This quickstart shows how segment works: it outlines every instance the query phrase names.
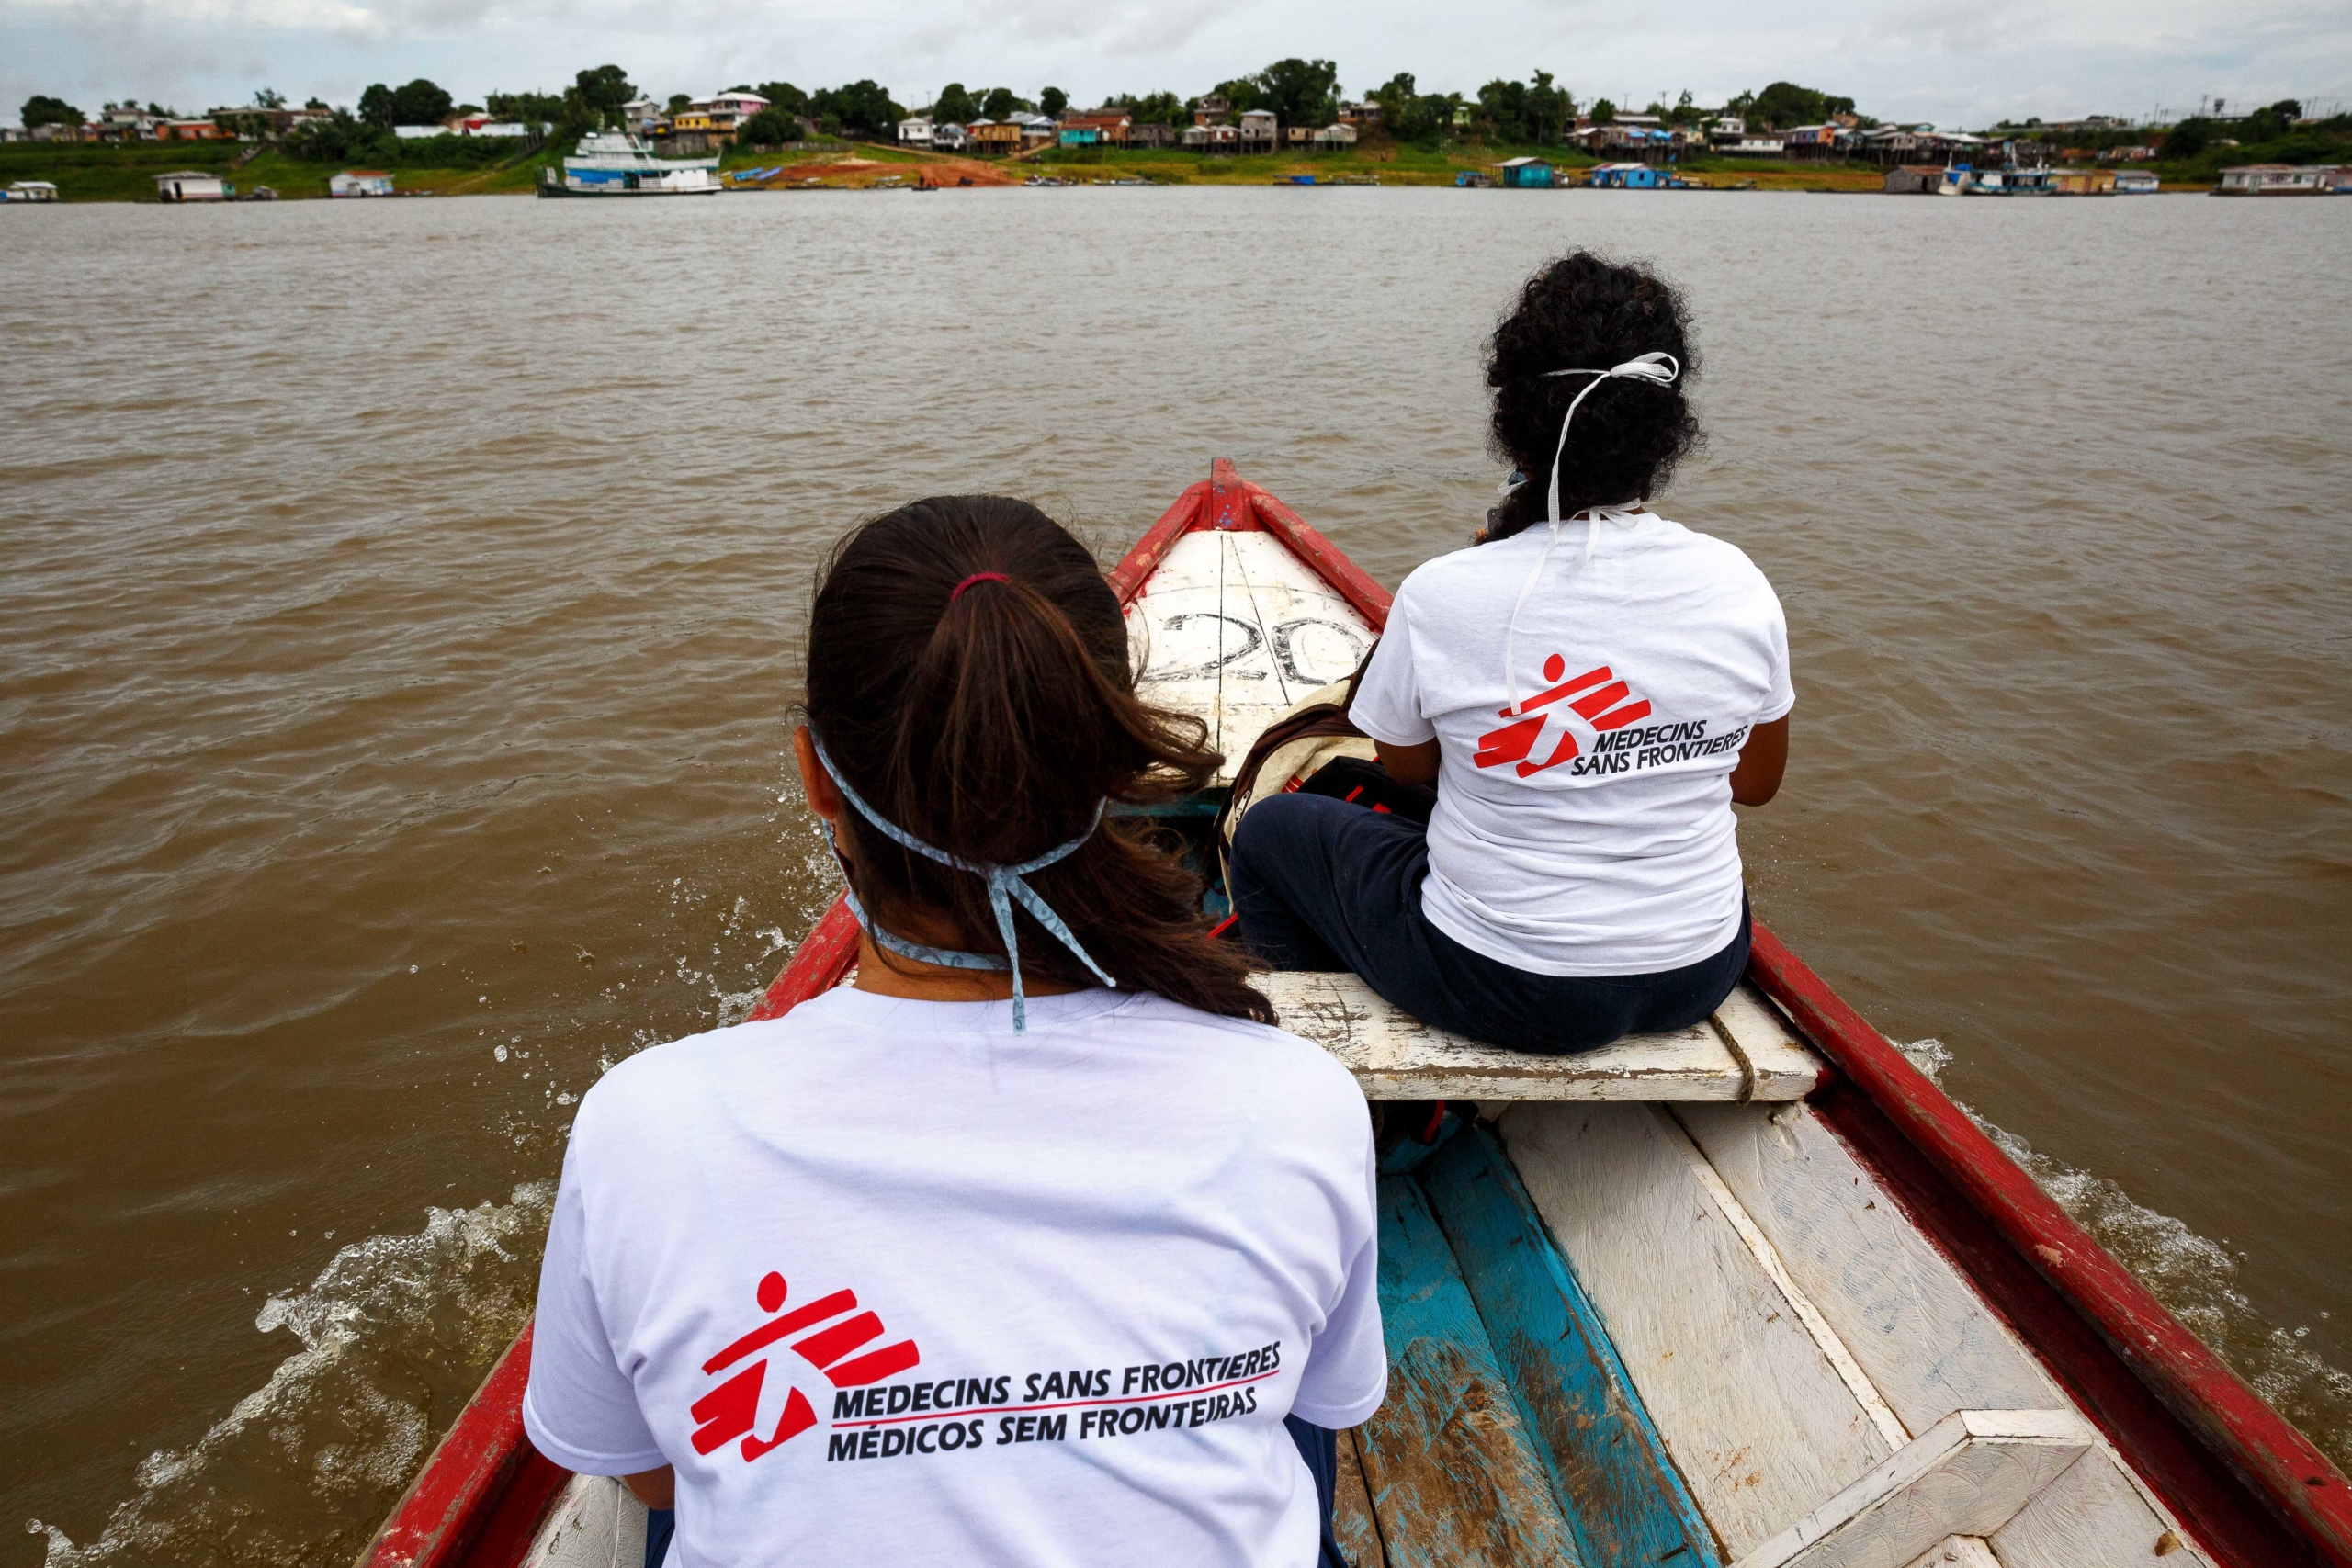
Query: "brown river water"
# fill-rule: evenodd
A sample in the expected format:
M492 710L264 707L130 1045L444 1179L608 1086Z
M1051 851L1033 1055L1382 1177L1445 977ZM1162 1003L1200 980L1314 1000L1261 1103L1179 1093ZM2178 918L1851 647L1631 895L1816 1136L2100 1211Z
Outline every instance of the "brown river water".
M1746 548L1786 602L1799 691L1788 788L1742 829L1758 914L1990 1124L2068 1204L2341 1463L2352 1460L2352 201L1940 201L1810 196L1333 190L1021 190L614 204L482 199L187 209L70 207L0 213L0 1564L340 1563L359 1547L528 1307L550 1188L576 1095L628 1052L740 1015L832 892L783 750L814 562L847 522L925 492L995 489L1035 497L1113 554L1226 453L1386 581L1466 537L1501 476L1483 447L1479 340L1525 273L1576 243L1651 259L1689 290L1704 361L1695 387L1712 435L1661 508Z

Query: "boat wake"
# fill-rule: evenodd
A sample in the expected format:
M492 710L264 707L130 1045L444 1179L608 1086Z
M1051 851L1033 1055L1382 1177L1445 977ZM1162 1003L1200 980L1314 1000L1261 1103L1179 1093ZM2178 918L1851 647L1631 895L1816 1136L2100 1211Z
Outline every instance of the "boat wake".
M2077 1222L2137 1276L2182 1323L2227 1360L2256 1392L2313 1440L2339 1467L2352 1472L2352 1376L2302 1348L2308 1326L2290 1330L2265 1318L2237 1283L2243 1255L2133 1200L2116 1181L2066 1166L1997 1126L1954 1096L1961 1109ZM1922 1072L1939 1083L1953 1055L1941 1041L1930 1038L1898 1047Z
M47 1537L45 1568L98 1568L160 1562L282 1565L349 1562L368 1539L487 1366L529 1317L554 1187L546 1181L516 1186L507 1203L431 1211L419 1233L369 1237L341 1249L304 1292L266 1301L254 1322L259 1332L289 1331L302 1345L190 1448L152 1453L140 1466L136 1493L116 1507L96 1540L77 1545L60 1529L32 1519L28 1530ZM333 1517L331 1532L318 1530L322 1502Z

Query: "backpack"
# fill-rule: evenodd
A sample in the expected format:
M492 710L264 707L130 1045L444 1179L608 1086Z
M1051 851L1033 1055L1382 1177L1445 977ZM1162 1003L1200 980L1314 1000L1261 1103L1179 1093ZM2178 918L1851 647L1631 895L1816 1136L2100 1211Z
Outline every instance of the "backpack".
M1214 823L1213 837L1223 874L1239 819L1257 801L1276 794L1301 792L1330 795L1427 824L1433 811L1438 792L1432 787L1399 785L1379 764L1374 741L1354 725L1349 715L1357 685L1371 657L1371 652L1348 679L1318 689L1269 725L1249 750L1235 774L1235 782Z

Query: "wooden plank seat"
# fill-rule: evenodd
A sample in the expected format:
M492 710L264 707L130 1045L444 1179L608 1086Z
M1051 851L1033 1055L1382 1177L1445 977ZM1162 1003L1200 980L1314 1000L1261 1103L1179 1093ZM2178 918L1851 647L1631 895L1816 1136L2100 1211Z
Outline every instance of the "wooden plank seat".
M1648 1101L1785 1101L1800 1100L1819 1085L1825 1066L1752 987L1743 982L1708 1022L1670 1034L1633 1036L1595 1051L1563 1056L1538 1055L1489 1046L1431 1027L1396 1008L1353 974L1285 972L1258 976L1255 982L1275 1005L1283 1027L1317 1043L1350 1067L1370 1100Z

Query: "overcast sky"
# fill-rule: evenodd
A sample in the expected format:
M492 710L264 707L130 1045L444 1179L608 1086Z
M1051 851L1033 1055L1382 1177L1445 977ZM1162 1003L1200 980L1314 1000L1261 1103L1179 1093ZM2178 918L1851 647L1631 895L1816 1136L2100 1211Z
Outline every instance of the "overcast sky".
M1831 8L1717 0L1645 5L1581 0L1313 0L1283 5L1220 0L0 0L0 115L37 91L62 96L87 112L125 95L187 110L248 101L257 86L350 105L368 83L429 76L469 102L493 90L555 87L582 66L616 62L657 96L780 79L808 88L873 76L907 105L925 103L944 82L1010 85L1028 96L1052 83L1083 104L1118 91L1196 93L1289 54L1333 58L1351 96L1409 71L1424 91L1473 91L1487 80L1548 69L1584 103L1602 95L1636 106L1688 89L1704 105L1780 78L1853 96L1863 113L1955 126L2036 115L2046 118L2193 108L2203 95L2249 106L2294 96L2312 105L2352 100L2352 5L2277 0L1863 0Z

